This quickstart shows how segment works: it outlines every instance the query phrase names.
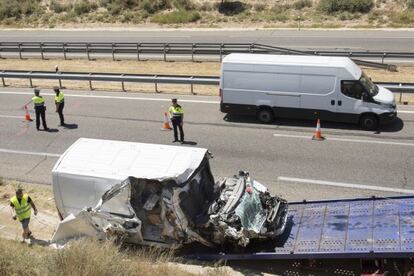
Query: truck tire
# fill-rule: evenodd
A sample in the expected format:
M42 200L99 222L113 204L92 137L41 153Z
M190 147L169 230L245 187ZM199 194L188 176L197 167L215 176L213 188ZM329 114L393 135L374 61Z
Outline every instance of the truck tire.
M376 130L378 127L379 123L378 118L376 115L372 114L364 114L360 119L360 125L362 129L367 130Z
M269 123L273 122L274 118L274 114L272 110L269 108L262 108L258 111L257 116L258 120L263 123Z

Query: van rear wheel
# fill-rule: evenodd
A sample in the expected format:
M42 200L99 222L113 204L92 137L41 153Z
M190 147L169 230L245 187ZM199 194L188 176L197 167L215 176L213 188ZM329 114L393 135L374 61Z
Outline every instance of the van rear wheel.
M376 116L373 114L366 114L362 116L360 120L360 125L362 129L369 130L375 130L378 128L379 122L377 116Z
M273 122L274 118L274 114L272 110L268 108L263 108L259 110L257 116L259 121L263 123L269 123Z

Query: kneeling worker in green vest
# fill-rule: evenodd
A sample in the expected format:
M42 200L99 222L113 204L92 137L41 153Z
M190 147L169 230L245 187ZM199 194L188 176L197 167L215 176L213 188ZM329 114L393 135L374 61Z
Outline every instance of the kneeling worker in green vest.
M29 228L30 219L31 215L31 208L33 208L35 216L37 213L37 209L32 199L27 194L23 194L23 190L20 186L16 190L16 195L10 199L10 205L14 213L13 218L14 220L18 219L22 225L23 230L22 237L23 238L22 242L23 242L30 237L32 233Z

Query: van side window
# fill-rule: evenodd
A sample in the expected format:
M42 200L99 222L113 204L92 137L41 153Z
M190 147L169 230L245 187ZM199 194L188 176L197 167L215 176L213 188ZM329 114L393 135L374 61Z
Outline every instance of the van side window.
M341 90L342 94L347 95L345 96L351 97L357 99L361 99L364 92L364 88L362 86L359 82L360 81L341 81Z

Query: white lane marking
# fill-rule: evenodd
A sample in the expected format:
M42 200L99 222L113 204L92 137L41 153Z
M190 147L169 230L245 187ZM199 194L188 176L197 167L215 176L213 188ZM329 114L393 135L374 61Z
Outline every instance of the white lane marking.
M171 101L171 98L161 98L141 97L119 96L115 96L93 95L89 95L69 94L65 93L66 98L67 97L92 98L113 99L131 100L152 101ZM181 99L178 101L182 102L193 103L200 103L217 104L221 103L219 101L199 100L193 100ZM0 94L13 95L33 95L33 93L31 92L14 92L0 91ZM402 110L398 110L397 108L397 113L401 113L414 114L414 111ZM55 96L55 94L51 93L42 93L42 95L49 96Z
M4 115L0 115L1 118L11 118L24 119L24 116L18 116Z
M371 190L398 193L410 194L414 194L414 190L406 189L394 188L378 186L365 185L361 184L356 184L337 182L319 180L307 179L288 177L281 176L277 178L280 181L291 182L311 184L330 186L345 188Z
M339 138L333 137L327 137L327 141L332 141L349 142L362 143L383 144L387 145L404 146L414 146L414 143L393 142L385 141L372 140L356 139ZM311 136L298 135L282 134L273 134L274 137L291 138L307 139L310 140Z
M172 98L166 98L134 97L128 97L114 96L92 95L87 95L67 94L65 92L65 97L91 98L112 99L131 100L152 101L170 102ZM193 103L200 103L215 104L219 104L220 102L219 101L197 100L193 100L179 99L180 102ZM0 94L17 95L33 95L33 93L29 92L0 92ZM55 94L49 93L42 93L42 95L49 96L55 96ZM176 97L178 96L173 96Z
M41 152L35 152L27 151L13 150L0 148L0 153L18 154L26 155L30 155L48 157L54 157L58 158L62 155L60 154L51 153Z

